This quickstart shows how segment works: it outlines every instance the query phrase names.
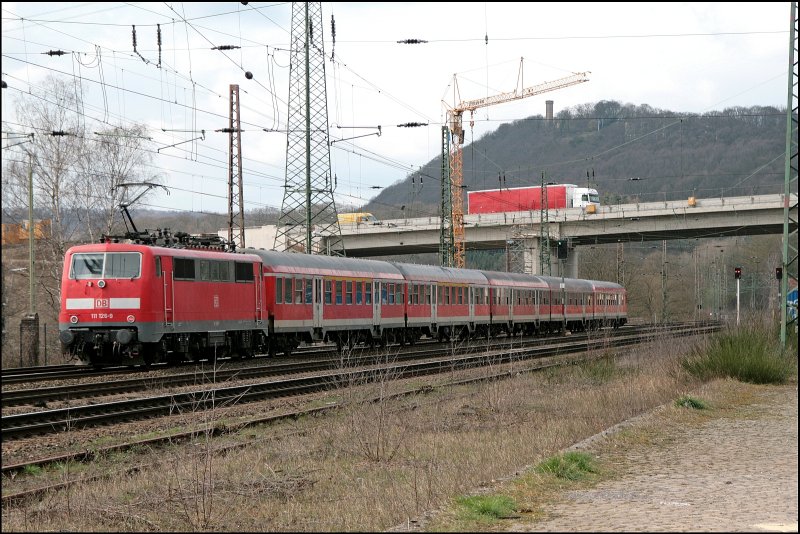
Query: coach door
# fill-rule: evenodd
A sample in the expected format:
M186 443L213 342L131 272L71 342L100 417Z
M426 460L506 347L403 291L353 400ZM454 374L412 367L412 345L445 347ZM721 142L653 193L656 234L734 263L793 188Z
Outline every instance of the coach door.
M162 283L162 298L164 313L164 326L172 326L174 322L174 285L173 262L173 258L168 256L156 256L156 268L161 279Z
M475 287L469 285L468 289L469 311L469 323L473 323L475 319Z
M313 328L321 328L323 325L323 282L321 278L313 278Z
M434 284L430 286L431 296L431 321L434 325L438 323L438 286Z
M255 301L255 324L259 325L263 323L263 271L261 262L253 265L254 271L254 279Z
M373 299L373 325L378 326L381 322L381 300L382 296L381 289L382 282L378 281L373 281L373 293L372 291Z

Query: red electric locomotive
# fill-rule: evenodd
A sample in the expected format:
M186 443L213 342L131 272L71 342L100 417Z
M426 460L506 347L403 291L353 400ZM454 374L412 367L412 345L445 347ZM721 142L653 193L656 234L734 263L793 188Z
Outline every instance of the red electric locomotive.
M168 354L175 358L214 356L222 352L247 353L266 343L266 329L263 305L259 257L247 254L234 254L212 250L162 247L137 244L106 242L72 247L66 252L61 285L60 338L63 349L94 365L146 364L164 360Z

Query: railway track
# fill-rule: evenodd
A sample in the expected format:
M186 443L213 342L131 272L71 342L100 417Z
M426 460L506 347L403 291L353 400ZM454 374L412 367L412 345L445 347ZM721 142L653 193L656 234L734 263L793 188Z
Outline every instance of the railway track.
M314 375L241 385L218 387L213 384L190 392L166 394L134 399L12 415L2 416L2 432L5 439L16 439L24 436L43 434L184 412L281 397L294 396L317 391L340 388L355 383L364 383L383 377L397 379L425 375L488 364L498 364L557 354L624 346L650 339L651 333L623 332L612 337L588 338L564 338L561 343L535 346L503 347L459 356L447 355L425 361L414 360L400 363L377 364L370 367L354 367L342 370L326 370ZM671 331L671 336L692 335L707 332L717 328L713 327L685 327Z
M134 392L194 385L203 382L208 382L210 374L205 371L199 374L196 370L191 372L138 378L22 389L3 390L2 407L29 405L45 408L49 402L70 401L83 398L98 397ZM342 367L343 361L341 357L320 358L283 362L269 359L267 364L227 369L216 368L213 373L213 381L223 382L318 371ZM397 347L397 352L392 354L393 361L404 361L441 355L443 347L450 349L451 345L436 342L409 347ZM555 342L562 338L553 336L546 338L528 337L494 339L493 346L499 348L511 346L516 347ZM347 357L346 363L350 367L370 364L386 356L386 352L376 352L365 349ZM477 341L458 348L466 353L487 348L484 342ZM307 356L322 356L333 348L321 347L315 352L307 352ZM623 332L650 332L650 327L633 327ZM583 332L572 336L572 340L584 340L593 334ZM608 336L619 335L619 331L609 330L601 334ZM66 378L76 378L70 374Z
M215 435L257 425L270 424L284 419L310 415L338 409L340 405L330 403L326 406L291 411L275 414L256 416L232 425L227 422L223 424L218 423L170 435L107 446L91 451L83 451L12 464L4 463L2 467L3 476L12 478L29 467L37 466L42 467L54 463L63 464L67 462L89 462L104 455L136 448L147 447L178 443L190 440L201 434L208 433ZM455 379L439 385L440 387L498 379L522 372L532 372L558 365L564 365L565 361L574 362L570 357L566 346L562 351L541 349L541 357L546 352L554 352L560 355L553 358L540 357L523 368L516 366L512 370L500 369L492 373L475 378ZM75 478L13 492L3 492L2 501L4 505L29 498L35 498L51 491L56 491L84 481L115 476L105 471L102 474ZM629 334L620 337L613 342L596 340L605 347L631 345L648 339L652 340L652 332L641 331L637 334ZM683 326L675 332L675 336L682 336L709 333L719 329L720 325L706 325L702 327ZM427 391L431 386L421 386L402 391L390 396L395 397L414 394ZM116 472L120 474L135 471L141 467L137 465ZM236 448L245 447L250 444L246 441L232 446ZM582 350L587 348L585 339L580 345ZM219 450L224 451L232 447L226 446ZM497 361L492 359L492 365L497 365ZM577 340L570 340L571 345ZM554 358L568 358L563 360Z
M125 366L105 367L97 369L85 364L70 364L11 368L3 369L0 373L0 383L3 387L8 385L111 375L147 373L154 370L197 366L208 364L209 360L197 360L199 361L155 364L151 366ZM330 343L299 347L293 351L291 360L311 358L317 358L321 355L335 351L335 345ZM503 342L504 339L518 340L534 339L540 342L559 339L563 336L561 334L550 335L522 336L511 338L492 338L493 343ZM624 327L624 331L664 331L664 325L641 325L635 326L630 324ZM434 340L419 340L414 346L441 346L441 342ZM287 358L274 359L265 354L253 356L252 361L265 360L272 362ZM372 349L358 345L354 350L369 354ZM240 359L221 358L217 362L244 361ZM593 335L606 335L612 329L603 329ZM672 323L669 327L678 327L695 323ZM401 352L403 347L392 346ZM587 335L584 333L576 333L575 335Z
M194 367L200 364L208 363L206 359L199 361L155 364L148 367L139 366L135 367L127 366L118 366L97 368L84 364L72 364L28 367L3 369L0 379L2 386L14 384L90 377L91 376L98 376L141 373L153 370L189 366ZM295 350L292 358L305 358L315 356L319 354L335 350L335 344L323 344L309 347L302 347ZM220 358L218 362L233 361L228 358ZM266 355L259 355L255 358L266 358Z

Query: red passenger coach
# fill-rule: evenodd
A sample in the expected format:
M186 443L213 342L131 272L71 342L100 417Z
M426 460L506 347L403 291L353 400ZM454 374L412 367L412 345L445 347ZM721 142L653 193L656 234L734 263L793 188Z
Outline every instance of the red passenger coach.
M586 315L595 326L612 326L616 327L621 326L627 323L627 296L625 288L619 284L603 281L587 281L591 284L592 290L592 296L587 307Z
M390 263L381 261L244 249L262 260L271 354L279 350L289 354L302 340L307 342L327 340L352 347L356 342L384 342L395 337L404 327L404 279L399 270Z
M412 342L424 335L440 339L449 339L452 335L466 336L487 328L490 321L488 310L488 283L482 271L466 269L457 269L426 265L392 263L402 273L407 283L406 313L407 317L407 328L406 337Z
M231 352L251 352L260 335L266 333L263 323L261 281L258 276L260 260L257 256L216 251L117 243L102 243L72 247L66 253L62 275L61 308L59 317L60 339L63 349L87 362L98 365L151 363L165 359L168 354L176 358L210 356Z

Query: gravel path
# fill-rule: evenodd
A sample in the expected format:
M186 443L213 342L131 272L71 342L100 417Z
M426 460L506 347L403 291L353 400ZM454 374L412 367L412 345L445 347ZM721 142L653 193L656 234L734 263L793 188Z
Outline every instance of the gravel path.
M754 391L755 402L735 417L713 419L699 427L666 426L666 432L671 432L669 443L662 446L637 446L627 451L621 476L601 483L592 489L566 492L554 503L545 507L546 519L532 523L520 523L506 526L508 531L591 531L600 532L619 531L798 532L798 401L797 386L743 386ZM606 432L571 448L589 451ZM654 415L650 414L624 424L631 425L646 424Z

